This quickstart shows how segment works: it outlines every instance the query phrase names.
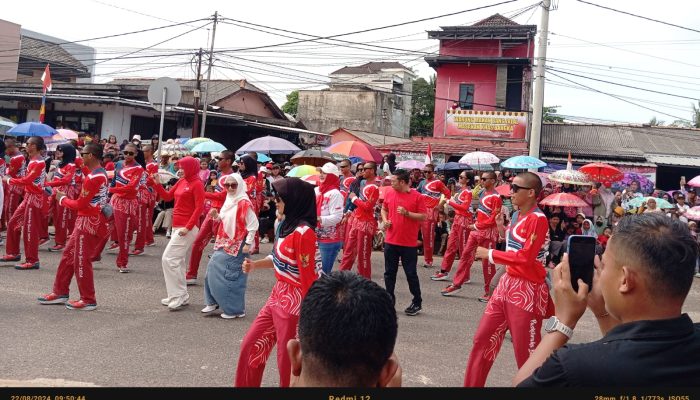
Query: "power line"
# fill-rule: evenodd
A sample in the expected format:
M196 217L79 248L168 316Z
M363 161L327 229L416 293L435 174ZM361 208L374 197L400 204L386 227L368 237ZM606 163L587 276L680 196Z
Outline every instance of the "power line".
M99 4L118 9L139 15L148 17L156 19L163 21L174 23L176 23L176 21L174 21L160 17L159 17L149 14L137 11L123 7L117 6L103 1L97 0L90 0L92 1Z
M651 18L628 12L615 9L586 1L582 0L576 0L582 3L604 9L623 14L635 17L666 25L686 30L698 33L700 33L700 30L698 30L675 24Z
M648 70L637 69L601 64L590 63L572 60L567 60L550 58L546 60L549 62L560 63L578 66L582 66L586 68L602 70L608 70L616 69L626 71L645 72L645 73L684 78L691 79L700 80L700 77L674 74L664 72L660 72ZM669 80L658 77L654 77L654 79ZM674 82L683 82L681 81L668 80ZM630 73L625 72L626 74Z

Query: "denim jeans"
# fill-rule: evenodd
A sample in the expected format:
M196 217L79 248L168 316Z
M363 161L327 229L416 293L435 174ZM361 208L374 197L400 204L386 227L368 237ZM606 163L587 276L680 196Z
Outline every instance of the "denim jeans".
M231 315L245 314L245 295L247 284L247 274L242 273L242 265L244 258L249 255L241 250L244 244L242 244L237 256L233 256L220 249L215 251L208 264L205 279L204 295L206 305L213 305L218 304L224 313Z
M322 269L325 274L330 274L332 270L334 263L341 248L342 248L343 242L319 242L318 246L321 255L322 265Z
M417 248L394 245L385 243L384 248L385 270L384 277L386 289L395 301L394 292L399 261L400 259L408 282L409 289L413 297L413 303L417 305L422 305L422 300L419 280L416 269L417 261Z

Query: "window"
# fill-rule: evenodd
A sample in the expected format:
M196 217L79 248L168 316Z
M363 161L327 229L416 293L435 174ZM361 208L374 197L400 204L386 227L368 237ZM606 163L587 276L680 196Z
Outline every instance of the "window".
M461 109L468 110L472 110L474 101L474 84L460 84L459 101L459 105Z

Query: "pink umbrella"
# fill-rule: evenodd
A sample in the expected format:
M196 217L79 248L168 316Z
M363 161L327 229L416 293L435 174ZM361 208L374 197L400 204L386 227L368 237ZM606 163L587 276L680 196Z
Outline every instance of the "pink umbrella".
M410 170L417 169L422 169L425 165L424 163L419 161L413 160L405 160L407 161L402 161L397 164L396 166L397 168Z
M340 141L324 149L327 152L341 155L347 157L358 157L365 161L369 161L382 162L383 156L374 147L357 141Z
M78 139L78 133L72 130L68 129L57 129L58 134L67 139Z
M700 221L700 206L697 206L690 209L683 214L686 218L697 221Z
M540 203L542 205L556 206L565 207L585 207L589 205L586 202L577 196L572 194L566 193L555 193L544 198Z
M700 174L692 179L687 183L689 186L698 187L700 187Z

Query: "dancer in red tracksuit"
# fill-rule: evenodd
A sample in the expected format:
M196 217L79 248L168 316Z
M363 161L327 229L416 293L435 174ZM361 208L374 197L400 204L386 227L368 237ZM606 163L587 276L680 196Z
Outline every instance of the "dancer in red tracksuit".
M457 272L451 285L441 291L442 296L450 296L461 290L462 284L470 282L470 270L477 247L494 248L498 239L498 233L496 225L496 218L501 211L502 203L500 196L494 189L496 178L496 174L492 171L482 172L481 181L484 188L479 196L479 205L477 211L476 222L469 227L470 232L464 252L460 254L460 260ZM484 279L484 286L485 294L479 300L483 302L487 302L490 295L490 286L491 280L495 274L495 266L486 259L482 259L482 264Z
M466 172L462 172L459 177L460 181L464 188L450 199L448 203L455 211L455 216L448 238L447 247L439 271L430 277L435 281L447 281L457 253L463 255L471 232L468 226L472 225L473 217L471 208L472 196L472 192L470 188L466 186L467 180Z
M446 198L450 198L450 192L443 182L434 177L434 166L428 163L424 168L425 179L419 185L418 192L422 194L426 202L427 214L427 219L421 222L421 231L424 253L424 268L432 268L435 237L435 228L440 206L442 205L441 198L442 194Z
M27 152L30 160L26 170L26 175L21 178L10 178L8 182L9 186L22 186L25 192L22 202L11 217L8 225L6 253L0 261L19 261L21 257L19 245L20 236L23 236L23 240L25 255L25 262L14 267L20 270L39 269L40 265L38 255L38 249L41 232L40 224L45 217L43 210L46 195L44 189L46 174L46 164L40 153L45 147L43 139L39 137L30 137L27 141Z
M134 249L128 253L131 256L138 256L144 253L144 250L146 242L146 231L149 230L147 221L148 215L148 208L151 203L152 195L148 179L148 172L144 167L137 189L138 208L135 227L136 232L134 244Z
M467 362L464 385L468 387L483 387L503 341L507 330L510 330L516 361L520 369L539 343L542 320L553 312L553 306L549 297L549 290L544 278L546 274L543 262L545 258L545 245L549 230L546 216L538 209L536 200L542 187L539 177L533 173L525 172L515 177L511 186L513 204L519 207L519 212L514 213L506 235L506 251L501 251L479 247L476 253L477 258L483 258L495 263L506 265L506 272L500 279L487 305L474 337L472 349Z
M201 261L202 253L212 238L218 231L220 220L213 218L207 213L193 244L189 261L189 265L186 276L186 280L187 284L196 284L199 266ZM223 184L226 180L225 178L234 173L232 167L235 156L232 151L227 150L220 153L217 158L218 162L219 176L213 193L209 193L205 192L205 199L211 200L212 204L211 207L218 212L225 202L227 195L227 191ZM250 204L254 204L252 198Z
M373 246L373 240L377 227L377 222L374 211L376 205L379 199L379 190L378 183L376 179L376 163L372 162L367 162L364 166L364 179L360 185L360 195L356 196L354 193L350 193L348 197L353 205L357 207L353 212L354 218L352 225L349 229L349 234L345 241L343 249L343 255L339 269L342 270L351 270L356 258L358 261L357 273L371 280L371 254Z
M278 227L272 255L260 260L252 261L246 257L242 267L244 273L250 273L253 269L274 268L277 281L268 300L255 319L242 341L235 377L235 387L260 387L268 356L276 344L280 387L289 387L291 372L291 363L287 349L287 342L296 336L301 303L308 290L318 277L321 269L321 262L318 254L316 236L314 229L317 223L314 186L297 178L287 178L275 181L272 185L278 196L277 211L278 217L283 218Z
M92 256L92 250L96 247L103 237L108 235L109 229L107 220L101 211L102 207L108 203L108 180L106 172L100 165L102 157L102 149L99 145L91 143L83 148L82 156L86 164L92 171L84 177L81 190L78 198L74 200L67 197L64 193L59 191L56 195L57 205L74 210L78 214L74 229L68 241L57 270L52 292L37 299L42 304L65 304L68 309L89 311L96 309L96 301L93 277ZM70 285L73 276L75 276L80 295L80 300L68 301Z
M142 150L144 156L146 172L139 188L139 221L137 229L137 234L133 251L128 254L133 255L139 255L143 253L144 247L154 246L155 242L152 228L154 207L156 203L157 195L153 186L151 186L150 181L146 178L158 172L158 165L153 158L153 147L150 145L145 145Z
M76 166L74 162L76 158L76 149L70 144L62 144L57 147L57 151L61 152L61 160L54 172L53 179L45 185L55 189L55 191L64 193L68 199L76 199L80 191L76 183ZM54 193L55 202L53 208L53 224L55 228L55 245L49 248L49 251L61 251L65 248L68 234L72 232L75 224L76 214L74 210L63 206L59 203Z
M341 171L340 182L340 191L343 196L344 205L347 203L347 198L350 192L350 186L355 182L356 178L351 171L351 164L350 160L346 159L339 162L339 167ZM350 213L346 213L337 228L340 230L341 240L343 243L349 236L348 228L351 224Z
M24 193L24 188L19 185L8 185L5 180L5 196L3 206L3 218L5 226L8 227L10 219L22 201ZM13 138L6 139L8 144L6 151L7 155L11 157L7 170L6 176L17 179L23 177L26 173L26 160L23 154L18 151Z
M119 252L116 260L116 264L119 271L123 273L129 272L128 266L129 248L133 234L137 227L138 220L139 206L137 197L138 191L138 187L142 180L144 168L134 160L137 153L137 148L132 144L127 144L124 149L124 159L122 168L115 175L115 186L108 191L113 194L111 204L113 208L114 222L114 229L116 230L117 242L112 244L109 249L119 248Z

